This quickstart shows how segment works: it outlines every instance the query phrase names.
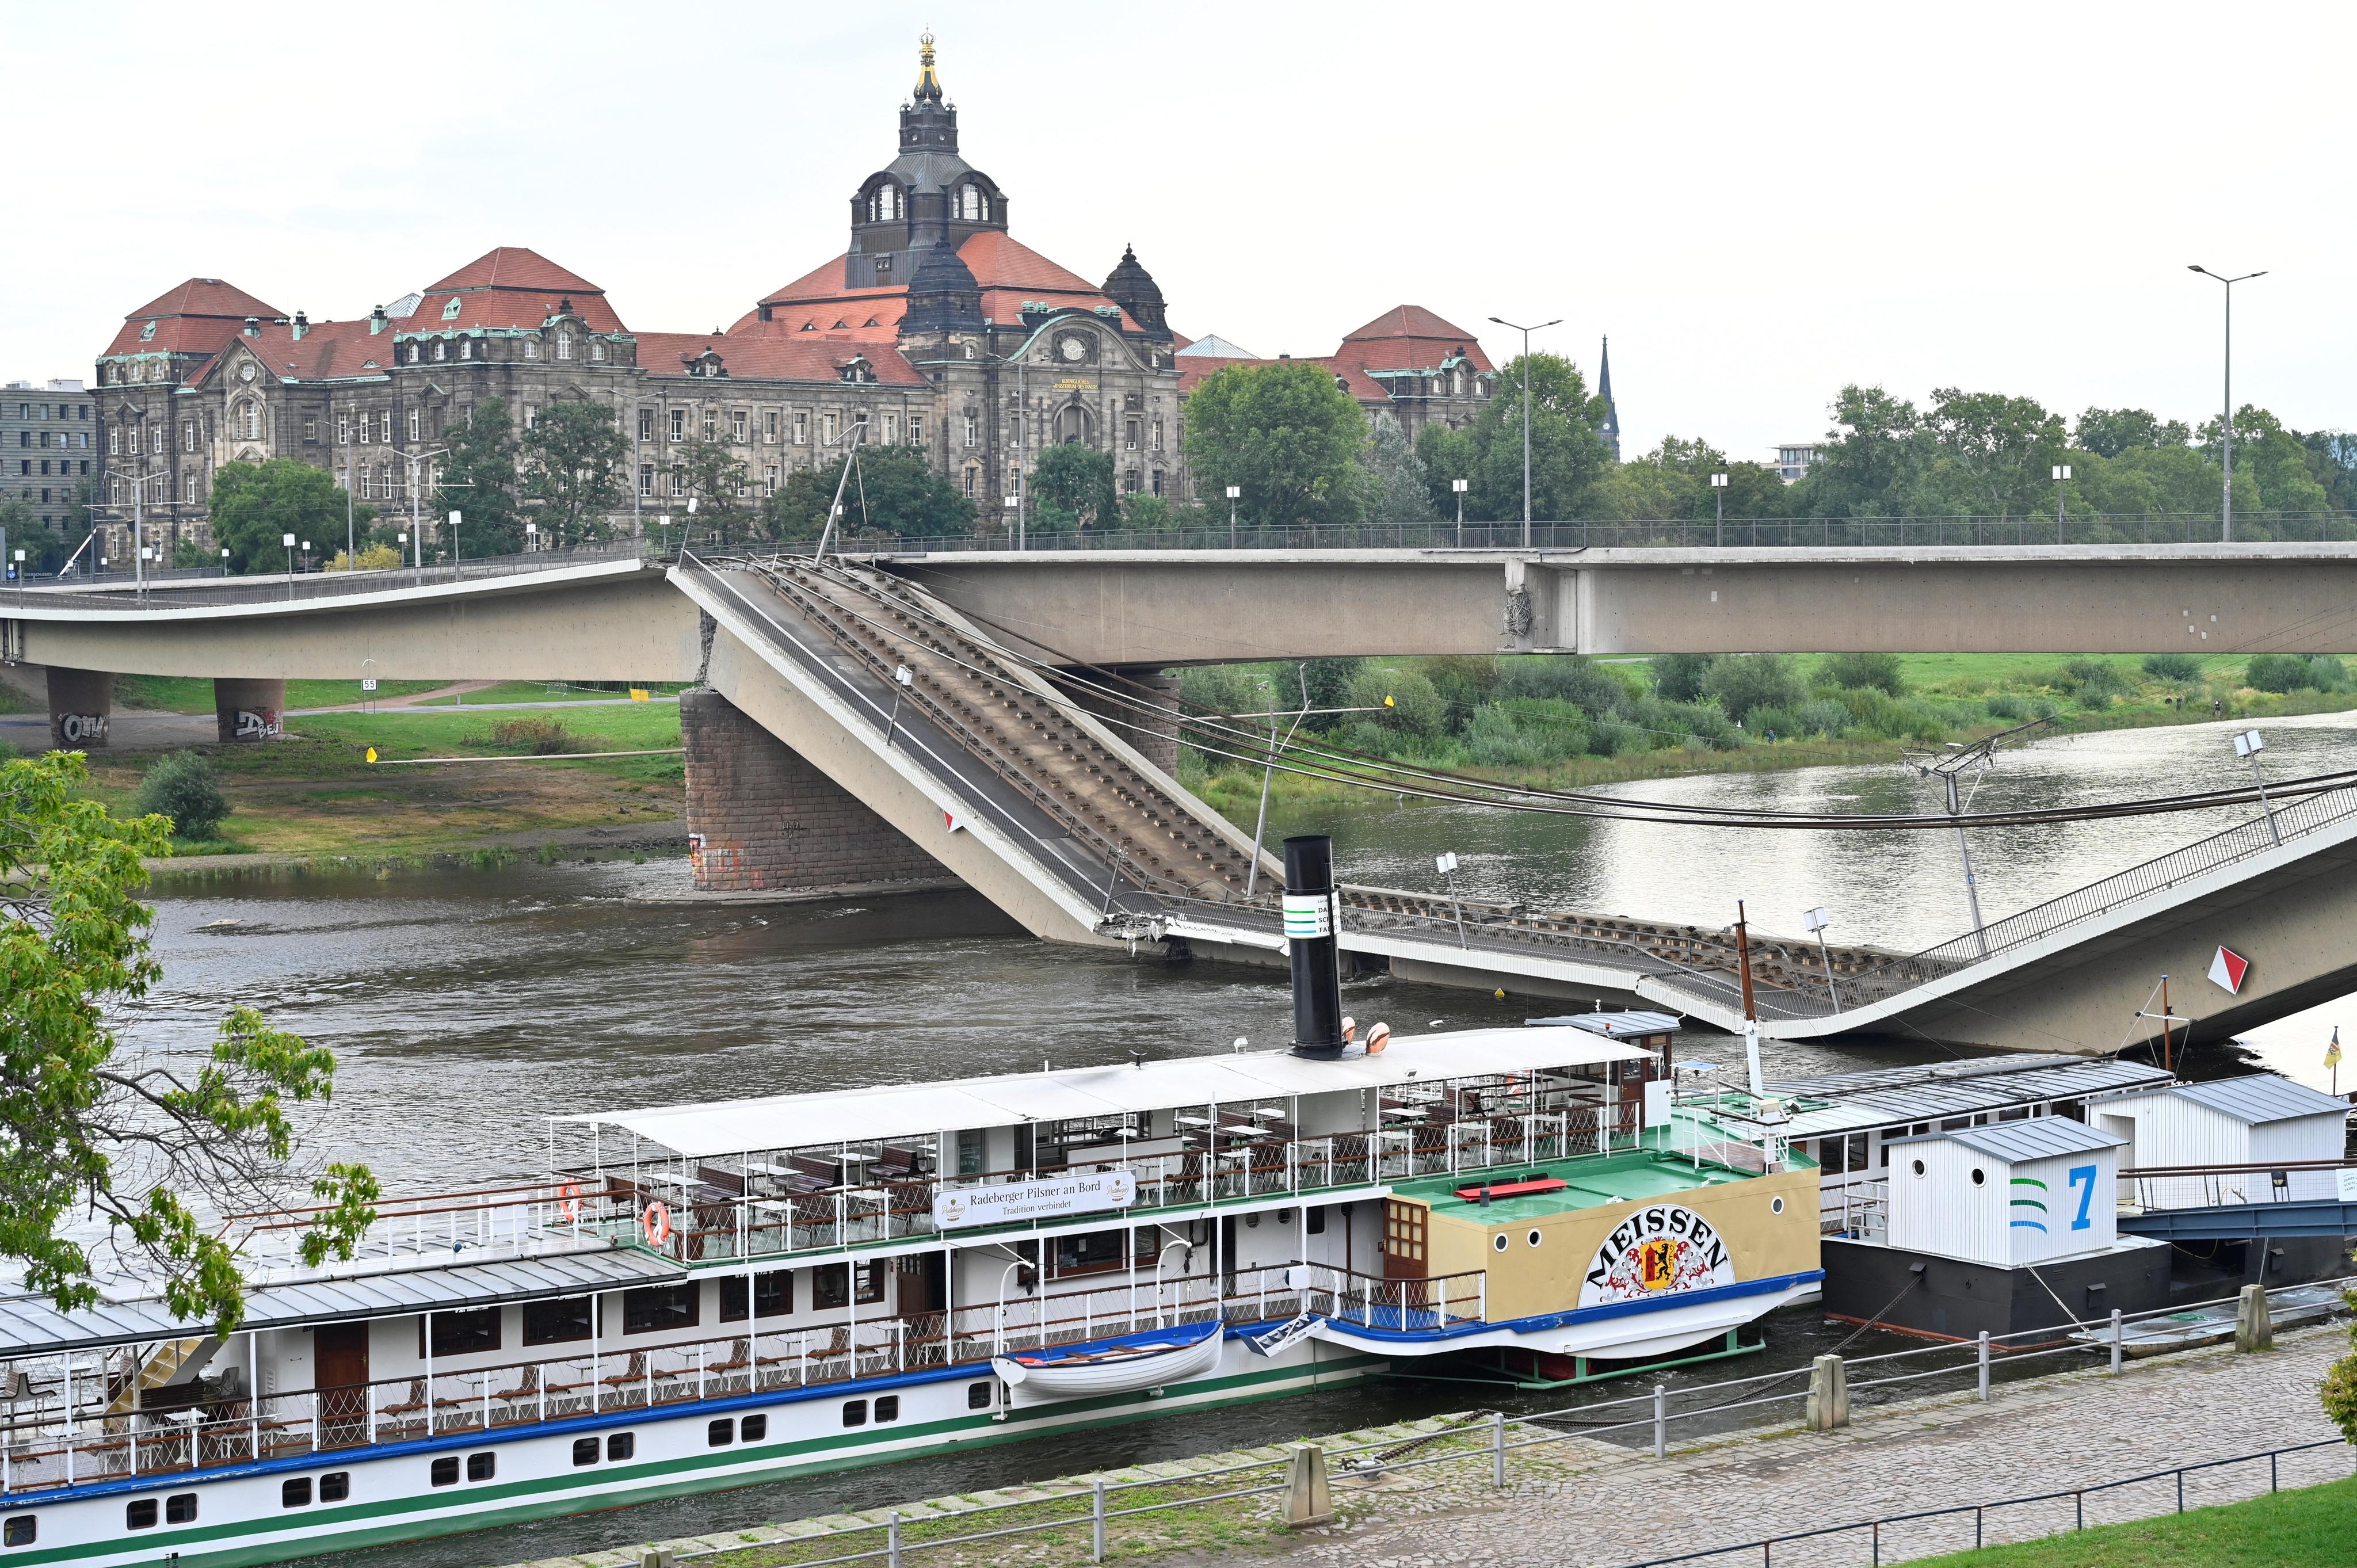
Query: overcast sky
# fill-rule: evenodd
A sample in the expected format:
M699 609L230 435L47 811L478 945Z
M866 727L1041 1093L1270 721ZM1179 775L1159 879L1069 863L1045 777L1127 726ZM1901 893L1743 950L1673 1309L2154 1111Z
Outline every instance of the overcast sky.
M527 244L597 283L635 328L704 330L843 249L853 188L890 158L921 26L931 24L968 157L1008 191L1016 236L1093 281L1134 242L1186 334L1219 333L1263 355L1330 353L1340 335L1399 302L1428 306L1506 358L1519 341L1486 319L1564 320L1536 340L1589 371L1608 333L1629 452L1698 434L1743 456L1819 434L1841 382L1871 380L1919 400L1935 385L2028 393L2060 410L2129 403L2199 419L2220 403L2220 288L2185 265L2272 274L2236 290L2236 392L2300 428L2352 425L2351 281L2357 218L2341 177L2357 12L2348 5L1291 5L1247 4L817 7L696 5L0 5L13 146L0 264L0 378L83 376L124 315L188 275L222 275L285 310L344 318L423 285L497 244Z

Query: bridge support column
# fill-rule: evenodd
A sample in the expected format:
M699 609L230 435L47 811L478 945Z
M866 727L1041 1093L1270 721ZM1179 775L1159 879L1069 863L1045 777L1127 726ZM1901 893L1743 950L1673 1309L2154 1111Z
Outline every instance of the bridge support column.
M47 672L52 746L65 750L102 749L107 747L113 678L113 672L49 666Z
M1060 682L1056 684L1084 711L1108 724L1117 736L1166 773L1175 774L1179 743L1178 679L1156 664L1080 668L1072 672L1078 679L1112 688L1124 698L1147 703L1168 716L1153 718L1128 701L1118 701L1099 691L1081 688Z
M681 716L686 785L686 811L695 887L700 891L726 892L866 886L890 883L941 884L956 880L948 869L715 691L693 690L681 693Z
M217 733L221 744L258 743L282 735L286 682L282 679L215 678Z

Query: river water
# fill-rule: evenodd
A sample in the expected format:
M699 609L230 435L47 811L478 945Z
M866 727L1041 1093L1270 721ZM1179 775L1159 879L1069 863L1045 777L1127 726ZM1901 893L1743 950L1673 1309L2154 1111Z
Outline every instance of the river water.
M1284 1040L1291 1019L1282 974L1213 965L1173 965L1035 943L969 893L757 908L689 908L636 901L685 889L683 860L347 876L307 875L167 885L159 890L157 949L166 981L125 1022L131 1048L175 1055L200 1050L226 1008L249 1004L339 1056L338 1095L310 1130L320 1155L369 1161L393 1192L444 1189L541 1174L546 1114L1105 1062ZM1733 832L1374 801L1287 812L1277 830L1331 832L1340 872L1351 880L1437 890L1433 854L1456 851L1466 892L1718 928L1743 897L1762 930L1798 934L1803 908L1828 907L1839 939L1912 950L1968 929L1953 834ZM345 1558L350 1563L449 1565L510 1562L1349 1427L1415 1412L1533 1399L1496 1390L1376 1381L1361 1388L777 1485ZM2224 725L2070 736L2004 754L1975 803L1994 810L2219 787L2248 777ZM2242 820L2237 810L1984 832L1973 843L1986 916L1996 918ZM1829 810L1938 809L1937 786L1894 767L1848 767L1644 782L1620 791L1651 798ZM1516 1001L1381 981L1352 982L1346 1004L1403 1030L1516 1022L1534 1008ZM2280 778L2357 766L2352 714L2269 723L2265 765ZM2257 1032L2255 1059L2321 1088L2325 1034L2344 1020L2357 1047L2357 998L2345 998ZM1763 1357L1670 1375L1672 1384L1804 1364L1837 1337L1805 1311L1770 1322ZM1762 1049L1770 1074L1923 1059L1941 1048L1770 1044Z

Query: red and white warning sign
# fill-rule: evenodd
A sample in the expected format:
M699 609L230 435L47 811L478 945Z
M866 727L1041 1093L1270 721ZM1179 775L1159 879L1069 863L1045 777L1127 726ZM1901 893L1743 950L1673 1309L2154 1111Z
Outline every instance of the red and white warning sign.
M2207 976L2212 982L2231 993L2238 993L2249 969L2249 960L2222 946L2217 950Z
M968 822L963 815L944 810L945 825L948 832L953 833L966 828Z

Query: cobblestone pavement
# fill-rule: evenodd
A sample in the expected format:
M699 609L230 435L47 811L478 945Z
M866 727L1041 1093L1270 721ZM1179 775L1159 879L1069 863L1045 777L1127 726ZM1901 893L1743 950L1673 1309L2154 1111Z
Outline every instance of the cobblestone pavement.
M1347 1509L1348 1523L1294 1538L1283 1559L1302 1568L1326 1562L1355 1568L1437 1568L1447 1564L1604 1568L1827 1524L2044 1492L2336 1435L2316 1399L2324 1368L2348 1347L2346 1328L2333 1326L2282 1335L2273 1353L2243 1356L2222 1349L2130 1365L2117 1380L2100 1370L1997 1386L1991 1404L1956 1395L1859 1412L1852 1427L1832 1434L1785 1433L1737 1437L1657 1462L1584 1440L1516 1457L1505 1493L1489 1488L1486 1463L1398 1474L1370 1490L1398 1500ZM1970 1515L1885 1529L1879 1560L1889 1563L1974 1546ZM2175 1509L2176 1483L2165 1479L2086 1498L2084 1521L2094 1526ZM1983 1522L1988 1543L2029 1539L2071 1527L2074 1503L2069 1499L1990 1513ZM2239 1500L2268 1488L2265 1461L2187 1477L2186 1507ZM1873 1542L1865 1532L1776 1547L1772 1561L1793 1567L1867 1564ZM2283 1486L2312 1484L2351 1474L2352 1455L2344 1446L2282 1458ZM1759 1560L1758 1551L1704 1560L1705 1568ZM1336 1487L1338 1502L1357 1491L1347 1480Z

